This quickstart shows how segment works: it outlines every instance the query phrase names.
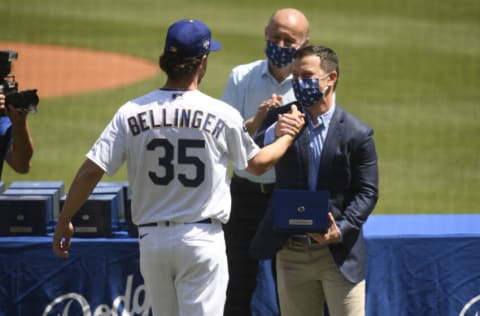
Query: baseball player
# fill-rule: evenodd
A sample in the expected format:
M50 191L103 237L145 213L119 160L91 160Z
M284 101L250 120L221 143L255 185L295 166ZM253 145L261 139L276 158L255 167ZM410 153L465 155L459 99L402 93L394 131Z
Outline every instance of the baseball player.
M238 168L245 168L254 174L261 174L270 168L284 154L294 137L303 126L303 115L293 108L294 118L290 132L269 146L259 149L246 131L240 113L232 107L199 91L198 86L206 72L209 52L219 50L222 46L212 39L209 27L197 20L179 20L170 26L166 37L164 51L160 59L160 67L167 75L167 80L163 87L136 99L129 101L120 108L87 155L86 159L74 179L58 220L53 239L53 251L59 256L67 258L73 231L71 219L87 198L104 173L112 176L126 160L128 176L132 192L132 220L139 227L140 269L145 282L147 296L154 315L214 316L223 314L228 278L228 271L222 223L226 223L229 218L231 202L229 188L228 165L229 159Z

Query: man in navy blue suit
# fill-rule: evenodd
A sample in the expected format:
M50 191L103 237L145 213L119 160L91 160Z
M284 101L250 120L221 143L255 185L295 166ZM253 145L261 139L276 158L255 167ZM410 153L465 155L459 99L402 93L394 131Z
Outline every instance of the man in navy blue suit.
M335 101L335 91L339 76L339 63L337 55L332 49L321 46L309 46L297 50L293 64L293 86L298 105L306 115L306 125L287 152L276 165L276 189L319 191L330 191L329 227L326 233L287 234L275 230L273 226L273 209L271 204L258 229L250 249L254 256L261 259L276 257L276 267L281 316L296 316L321 315L326 302L331 316L343 315L356 316L365 315L365 292L366 248L363 236L362 227L375 206L378 198L378 164L372 129L351 114L341 108ZM294 121L287 113L291 105L286 105L269 112L257 137L257 142L268 144L294 127Z

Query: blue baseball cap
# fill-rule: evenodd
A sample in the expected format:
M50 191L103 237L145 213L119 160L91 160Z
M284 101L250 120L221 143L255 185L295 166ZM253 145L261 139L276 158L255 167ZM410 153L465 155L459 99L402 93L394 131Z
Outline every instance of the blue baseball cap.
M166 38L164 52L173 53L183 57L190 57L201 56L207 54L211 51L217 51L221 49L221 44L211 39L211 32L208 26L200 21L194 20L183 19L176 22L169 27Z

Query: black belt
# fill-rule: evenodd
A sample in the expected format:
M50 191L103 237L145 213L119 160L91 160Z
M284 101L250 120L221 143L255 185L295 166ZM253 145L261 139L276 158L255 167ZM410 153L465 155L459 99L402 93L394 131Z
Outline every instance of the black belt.
M234 174L232 178L232 182L234 182L241 186L245 191L260 193L265 194L270 194L274 191L275 183L259 183L251 181L245 178L240 177Z
M212 219L208 218L206 219L194 222L188 223L182 223L170 221L163 221L147 223L138 225L138 227L148 227L165 226L167 227L171 225L186 224L211 224L213 223Z
M300 247L304 249L308 249L309 251L314 250L316 250L325 249L326 245L322 245L320 244L312 238L307 235L291 235L289 238L287 243L288 247L293 248L298 248Z
M319 244L307 235L291 235L289 238L290 247L293 244L301 244L307 246L311 246L317 244Z

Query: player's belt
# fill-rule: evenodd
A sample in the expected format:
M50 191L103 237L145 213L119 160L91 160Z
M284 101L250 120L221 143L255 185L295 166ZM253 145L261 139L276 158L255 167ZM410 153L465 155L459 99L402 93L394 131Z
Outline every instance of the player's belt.
M237 189L248 192L253 192L265 194L271 194L273 191L275 184L276 183L259 183L251 181L245 178L240 177L235 174L234 174L232 178L232 183L238 184L238 188Z
M138 227L148 227L165 226L167 227L173 225L195 224L211 224L213 223L212 219L208 218L206 219L194 222L186 223L182 223L170 221L163 221L147 223L138 225Z

